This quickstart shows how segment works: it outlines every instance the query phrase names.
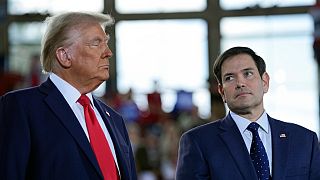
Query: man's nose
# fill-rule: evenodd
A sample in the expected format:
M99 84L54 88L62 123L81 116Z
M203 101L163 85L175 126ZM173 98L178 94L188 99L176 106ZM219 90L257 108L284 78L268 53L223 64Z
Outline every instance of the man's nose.
M236 88L238 88L245 87L245 83L244 78L240 77L238 79L237 77L236 84Z
M110 58L114 55L113 54L111 50L107 45L102 54L102 58Z

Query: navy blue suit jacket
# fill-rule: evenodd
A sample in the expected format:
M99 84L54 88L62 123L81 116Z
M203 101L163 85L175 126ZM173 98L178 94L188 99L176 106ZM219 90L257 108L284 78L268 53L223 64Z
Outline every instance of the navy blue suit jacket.
M65 99L52 82L49 79L38 87L12 92L1 97L0 104L0 179L9 180L20 180L24 179L41 180L46 180L50 179L59 180L94 180L103 179L98 163L82 128L72 110ZM94 98L94 103L96 107L101 115L113 141L122 180L136 180L136 170L131 146L124 121L120 115L100 101Z
M181 138L180 142L179 153L176 176L176 180L202 180L206 179L219 180L256 180L257 176L248 151L238 128L231 116L229 115L223 119L195 128L185 133ZM318 139L315 133L295 124L287 123L274 119L268 116L272 134L272 150L273 158L272 180L320 180L320 153Z

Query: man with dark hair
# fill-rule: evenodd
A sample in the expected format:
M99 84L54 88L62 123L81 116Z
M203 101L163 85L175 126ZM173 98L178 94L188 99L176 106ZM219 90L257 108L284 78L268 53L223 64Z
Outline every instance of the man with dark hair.
M264 94L268 92L269 86L269 78L264 60L248 47L233 47L221 54L214 63L214 73L219 84L218 90L223 100L231 110L224 118L193 129L183 134L180 140L179 152L176 176L176 180L202 180L206 179L217 180L266 180L270 179L277 180L320 180L320 152L317 135L313 132L298 125L277 120L269 116L264 109L263 100Z

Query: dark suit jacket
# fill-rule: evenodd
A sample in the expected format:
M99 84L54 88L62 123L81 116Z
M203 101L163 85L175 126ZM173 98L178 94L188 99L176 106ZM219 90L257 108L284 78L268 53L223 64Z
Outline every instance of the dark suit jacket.
M202 179L223 180L256 180L257 176L248 151L238 128L231 116L229 115L223 119L193 129L185 133L181 138L180 142L179 153L176 176L176 180L198 180ZM272 134L272 155L273 153L272 176L272 180L320 180L320 153L318 139L315 133L300 126L276 120L268 116Z
M98 163L82 128L73 112L64 98L52 82L49 79L38 87L12 92L1 97L0 104L0 179L7 180L20 180L24 179L39 180L94 180L103 179ZM137 180L134 160L131 146L126 129L124 121L120 115L100 101L94 98L94 103L102 117L113 141L122 180Z

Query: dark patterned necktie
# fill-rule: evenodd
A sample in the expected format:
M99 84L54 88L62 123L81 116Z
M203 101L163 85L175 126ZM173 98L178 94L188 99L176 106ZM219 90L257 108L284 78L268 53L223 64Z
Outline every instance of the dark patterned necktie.
M259 180L269 180L270 174L270 170L268 158L266 151L260 138L258 132L259 127L260 127L258 123L254 122L252 122L247 128L248 130L252 132L252 142L250 150L250 155L257 174Z

